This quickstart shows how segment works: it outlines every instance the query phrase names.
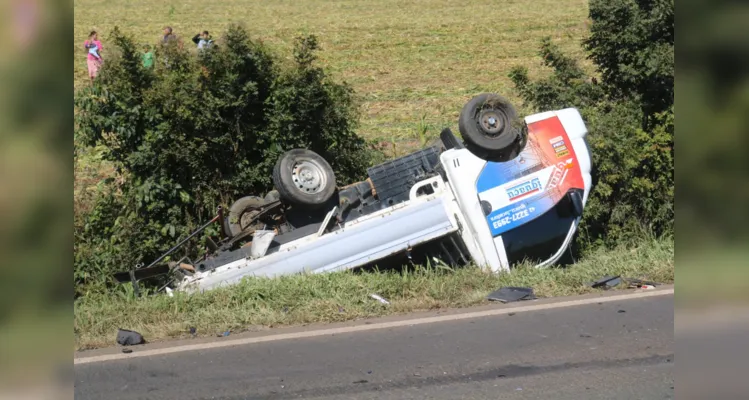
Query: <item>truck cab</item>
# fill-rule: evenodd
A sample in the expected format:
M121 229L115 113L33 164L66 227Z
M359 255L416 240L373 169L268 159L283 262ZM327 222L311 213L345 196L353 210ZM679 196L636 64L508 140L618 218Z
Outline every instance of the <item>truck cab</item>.
M590 153L585 138L587 130L581 116L575 108L529 115L524 121L527 128L527 141L519 155L509 160L496 162L481 159L466 149L452 149L440 155L448 178L473 237L465 236L465 242L473 244L472 257L477 264L486 265L493 270L508 270L516 263L528 260L539 266L547 266L556 263L568 247L576 230L592 186Z

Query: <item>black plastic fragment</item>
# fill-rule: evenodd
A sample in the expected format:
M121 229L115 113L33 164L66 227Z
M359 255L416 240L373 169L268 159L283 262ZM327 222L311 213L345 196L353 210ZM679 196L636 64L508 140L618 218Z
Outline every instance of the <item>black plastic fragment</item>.
M537 299L533 292L533 289L528 287L503 287L487 295L487 299L493 301L500 301L505 303L523 300L530 300Z
M145 340L141 334L137 332L123 329L119 329L117 336L117 343L124 346L128 346L137 345L145 343Z
M590 287L594 288L598 288L603 287L606 289L617 286L622 282L621 277L617 275L618 276L606 276L596 281L589 284Z

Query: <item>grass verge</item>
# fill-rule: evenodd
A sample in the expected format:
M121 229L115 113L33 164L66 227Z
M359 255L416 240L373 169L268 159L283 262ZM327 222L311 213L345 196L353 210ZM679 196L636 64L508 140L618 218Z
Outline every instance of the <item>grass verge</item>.
M338 322L428 309L465 307L486 303L485 296L491 291L502 286L531 286L539 297L551 297L586 293L595 290L587 287L585 283L607 275L619 275L671 283L674 279L674 244L672 240L649 240L635 247L595 252L567 268L536 269L522 266L510 273L491 274L474 267L454 270L438 268L421 268L398 272L339 273L289 276L276 279L247 279L238 285L191 296L180 294L170 297L161 295L138 299L128 295L88 296L75 303L75 322L76 346L80 350L114 345L118 328L138 330L149 342L189 337L189 327L196 327L198 336L213 336L228 329L234 332L318 322ZM384 306L369 296L375 292L392 303Z

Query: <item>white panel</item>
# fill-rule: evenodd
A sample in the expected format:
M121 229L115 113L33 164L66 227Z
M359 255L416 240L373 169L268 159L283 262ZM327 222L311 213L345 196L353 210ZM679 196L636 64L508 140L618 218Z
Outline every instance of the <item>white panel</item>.
M504 248L499 249L494 246L493 238L481 206L476 189L477 180L487 161L478 158L466 149L451 149L441 154L441 160L461 211L467 222L465 229L470 229L475 242L474 251L470 253L477 265L489 267L493 271L508 270L507 264L502 262L498 251L504 252Z
M452 196L429 196L406 202L348 223L341 229L321 236L311 235L285 245L276 252L255 260L240 260L203 273L198 273L182 282L179 288L189 290L193 289L206 290L225 285L234 284L249 276L265 276L269 277L304 272L324 272L352 268L385 258L392 254L446 235L457 230L452 218L447 215L445 203L452 200Z

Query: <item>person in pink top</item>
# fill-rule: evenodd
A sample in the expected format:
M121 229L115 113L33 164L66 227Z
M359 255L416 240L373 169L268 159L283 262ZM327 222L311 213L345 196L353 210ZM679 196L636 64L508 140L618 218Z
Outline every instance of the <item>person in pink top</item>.
M87 51L87 63L89 76L92 82L96 77L103 60L101 56L102 47L101 43L98 39L98 35L96 31L92 31L84 44L84 47Z

